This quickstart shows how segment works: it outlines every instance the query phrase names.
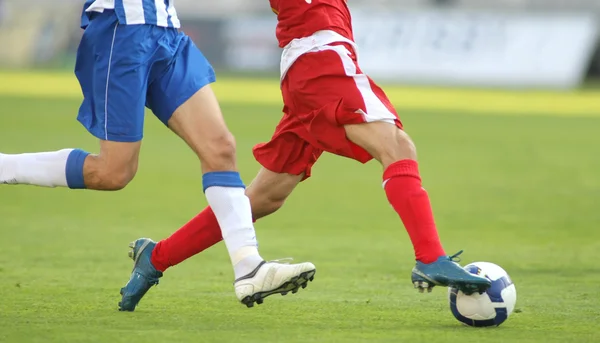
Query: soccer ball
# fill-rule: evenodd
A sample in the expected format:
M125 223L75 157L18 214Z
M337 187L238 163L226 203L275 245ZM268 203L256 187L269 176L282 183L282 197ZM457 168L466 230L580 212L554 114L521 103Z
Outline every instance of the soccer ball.
M510 315L513 311L515 307L517 295L515 286L506 271L499 266L495 264L487 262L476 262L463 267L470 273L486 277L492 281L491 287L483 294L475 293L471 295L467 295L455 288L449 287L449 301L451 311L455 318L466 325L478 327L498 326L504 322Z

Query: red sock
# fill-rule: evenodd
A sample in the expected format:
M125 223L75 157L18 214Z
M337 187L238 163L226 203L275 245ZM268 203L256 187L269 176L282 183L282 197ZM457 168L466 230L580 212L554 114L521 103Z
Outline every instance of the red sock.
M163 272L170 267L176 265L214 245L222 240L222 236L220 228L215 215L210 207L206 207L203 211L174 233L169 238L159 241L152 253L151 262L156 269Z
M440 242L433 215L428 194L422 187L421 180L418 169L418 163L413 160L401 160L390 165L385 171L383 177L385 190L388 200L394 209L399 215L411 239L415 252L416 260L425 263L430 263L435 261L439 257L445 255L444 250Z

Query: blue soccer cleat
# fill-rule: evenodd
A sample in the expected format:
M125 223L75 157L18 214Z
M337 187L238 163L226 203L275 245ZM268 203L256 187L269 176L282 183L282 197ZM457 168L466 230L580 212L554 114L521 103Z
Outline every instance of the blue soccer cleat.
M441 256L434 262L427 264L418 261L412 271L412 282L415 288L422 292L426 289L429 293L434 286L441 286L456 287L464 293L468 295L476 292L481 293L485 292L491 285L491 281L484 277L472 274L463 269L458 263L461 260L457 257L464 251L461 251L451 256Z
M134 311L137 305L151 287L158 284L159 278L163 276L163 273L155 269L151 262L151 255L156 243L148 238L141 238L133 242L128 246L132 249L129 253L129 257L134 260L134 267L129 282L121 289L120 293L122 296L121 302L119 302L119 311Z

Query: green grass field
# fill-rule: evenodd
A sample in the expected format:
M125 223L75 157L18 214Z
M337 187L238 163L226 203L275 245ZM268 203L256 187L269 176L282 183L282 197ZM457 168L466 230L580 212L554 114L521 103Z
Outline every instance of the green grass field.
M388 88L408 130L418 145L425 186L430 193L440 231L448 254L465 248L463 263L481 260L498 263L510 273L518 290L517 312L499 329L464 328L449 312L445 289L438 288L431 294L417 294L409 280L414 254L402 225L385 200L378 164L364 165L327 155L315 166L313 178L303 184L279 213L256 224L264 257L314 261L319 269L314 283L294 296L268 298L263 305L248 310L237 302L233 293L232 273L225 247L221 244L167 272L134 313L118 313L119 289L128 279L132 263L127 257L127 243L141 236L163 239L205 206L198 163L188 148L149 114L138 176L128 188L116 194L16 186L0 186L0 342L324 342L600 342L600 311L600 173L600 91L592 90L564 93ZM80 99L75 78L68 74L34 74L0 73L0 152L13 153L78 147L96 152L97 142L74 120ZM277 81L225 80L215 85L229 126L237 137L240 165L246 183L259 168L249 152L254 144L268 139L279 118L280 105Z

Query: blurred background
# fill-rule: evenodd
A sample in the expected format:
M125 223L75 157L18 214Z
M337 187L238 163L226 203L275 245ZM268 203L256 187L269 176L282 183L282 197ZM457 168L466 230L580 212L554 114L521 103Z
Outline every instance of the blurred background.
M360 57L363 69L375 78L389 83L505 87L572 88L581 85L583 81L600 78L599 27L600 1L594 0L351 0L356 38L362 53ZM280 55L274 36L275 17L271 12L267 1L221 0L177 0L178 13L183 23L183 30L191 36L220 72L273 75L277 75ZM11 49L0 49L0 68L72 68L74 56L81 33L78 24L81 0L31 0L0 0L0 44Z
M433 206L440 235L449 254L464 248L463 263L488 260L506 268L518 290L517 311L499 330L464 330L448 310L447 291L437 287L431 295L416 296L409 277L414 263L414 251L397 215L390 207L381 188L381 168L376 162L364 165L325 153L315 166L312 178L301 184L279 212L256 223L262 254L268 259L292 256L298 261L312 260L319 268L316 282L296 297L270 298L251 314L240 307L232 293L230 264L222 243L168 271L157 288L152 290L132 316L116 312L119 290L129 278L132 263L127 257L127 243L139 237L164 239L205 207L198 160L182 141L148 114L139 170L133 183L117 193L0 185L0 342L130 342L152 340L158 342L328 342L438 342L440 337L453 342L600 342L600 266L598 262L600 247L600 157L600 109L599 0L349 0L362 69L383 86L419 150L419 167ZM83 0L0 0L0 152L7 154L77 148L97 153L99 144L75 119L82 95L73 71L77 46L83 30L78 27ZM213 85L228 124L236 139L240 172L248 184L260 169L251 152L253 145L269 140L282 114L278 78L280 52L274 35L276 20L266 0L175 0L184 31L189 34L216 68L219 81Z

